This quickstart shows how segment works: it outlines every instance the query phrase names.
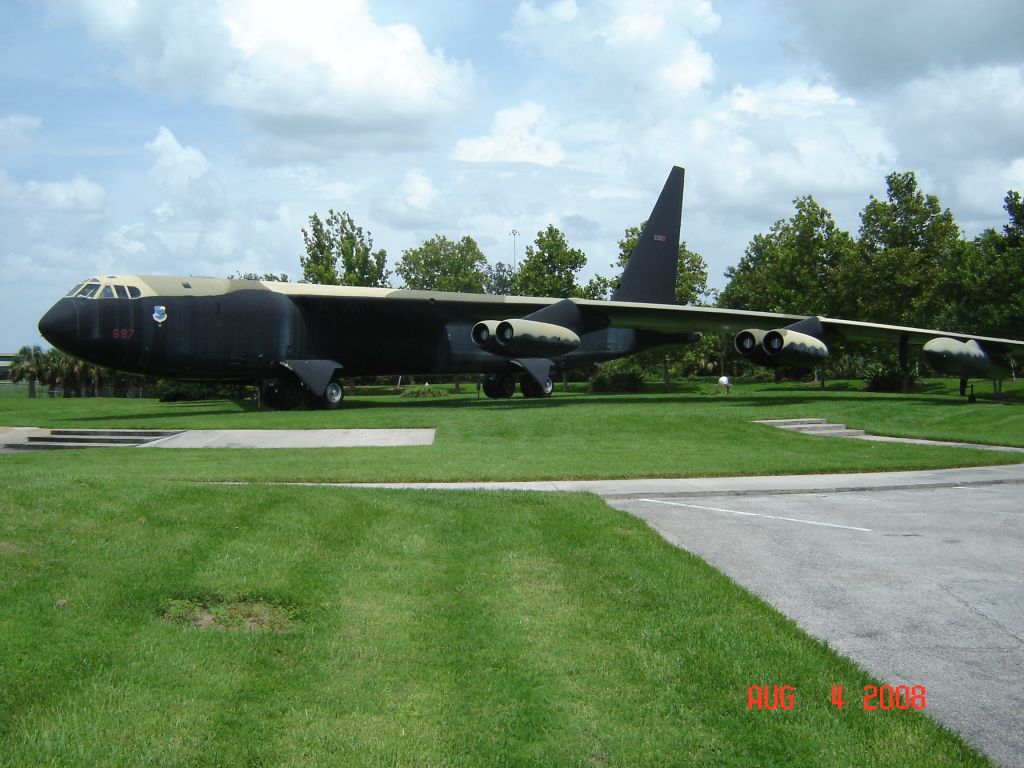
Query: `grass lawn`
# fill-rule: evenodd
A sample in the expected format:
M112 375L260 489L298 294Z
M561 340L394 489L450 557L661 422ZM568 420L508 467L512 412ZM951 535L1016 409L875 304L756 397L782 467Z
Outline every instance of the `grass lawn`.
M432 400L391 397L354 397L339 411L264 412L230 402L160 403L150 400L0 398L0 425L103 427L229 428L436 427L435 445L425 447L276 451L242 450L176 450L170 459L164 451L125 449L24 456L2 456L3 466L48 474L57 463L66 477L134 475L162 478L226 480L369 481L511 480L752 475L914 469L1020 462L1020 455L967 450L841 440L793 434L753 423L755 419L816 416L885 434L1024 446L1024 383L1008 383L1006 401L969 404L955 395L956 381L932 381L925 392L909 395L865 394L840 381L824 392L797 384L744 385L726 397L713 385L696 383L675 394L605 395L559 394L547 401L477 401L475 394Z
M988 765L961 740L918 712L864 712L857 696L870 677L704 563L671 546L642 523L588 495L398 492L269 486L213 486L191 480L426 480L719 475L914 468L1020 461L1020 456L798 436L751 423L756 418L819 416L884 433L1024 445L1024 388L1009 385L1006 403L957 401L953 383L937 383L918 395L866 395L840 383L824 393L797 385L746 385L727 397L704 383L678 393L619 396L558 395L548 401L476 401L475 394L427 401L390 397L354 397L341 412L258 412L229 402L164 404L148 400L32 400L0 392L2 425L211 428L437 427L432 447L272 451L103 449L0 456L0 765L162 765L579 766ZM747 712L749 685L794 685L797 704L789 711ZM848 706L839 712L828 701L832 684L843 684Z
M145 765L591 766L988 765L959 739L916 711L863 712L857 694L871 678L702 562L667 544L645 525L587 495L390 492L310 488L194 486L127 475L119 478L31 472L3 457L0 493L0 765ZM747 712L747 688L753 684L795 686L797 704L789 711ZM828 703L832 684L843 684L848 704L841 712Z

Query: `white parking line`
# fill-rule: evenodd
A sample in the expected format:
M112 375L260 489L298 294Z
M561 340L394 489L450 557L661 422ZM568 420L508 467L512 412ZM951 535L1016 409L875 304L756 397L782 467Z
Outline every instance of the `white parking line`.
M871 532L871 529L820 522L800 519L726 509L682 503L656 499L639 499L639 501L663 504L687 508L730 513L740 515L773 519L841 529L858 531L863 532Z

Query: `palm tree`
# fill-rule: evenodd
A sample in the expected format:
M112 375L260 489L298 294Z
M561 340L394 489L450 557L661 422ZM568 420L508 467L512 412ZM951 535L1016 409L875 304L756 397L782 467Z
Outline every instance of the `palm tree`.
M16 383L24 380L28 382L28 398L36 398L36 383L42 371L44 356L40 346L23 346L13 358L10 368L10 376L12 381Z

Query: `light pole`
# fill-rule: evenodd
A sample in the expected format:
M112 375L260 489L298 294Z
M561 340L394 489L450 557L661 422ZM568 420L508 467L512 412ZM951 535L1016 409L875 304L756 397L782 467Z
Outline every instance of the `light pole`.
M516 260L516 238L520 233L519 229L513 228L509 231L509 235L512 237L513 253L513 271L515 271L517 267Z

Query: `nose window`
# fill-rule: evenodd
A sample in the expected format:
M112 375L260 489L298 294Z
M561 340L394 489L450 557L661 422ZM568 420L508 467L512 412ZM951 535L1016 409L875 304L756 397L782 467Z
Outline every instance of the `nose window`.
M114 287L118 298L124 299L128 299L128 292L125 286L121 285L115 285Z
M110 285L104 285L100 294L100 298L114 298L114 288Z
M79 297L86 298L91 298L95 296L100 287L98 283L88 283L82 287L78 294Z
M129 298L139 298L141 295L141 290L134 286L128 286L127 289L129 293Z
M74 297L79 292L83 285L82 283L79 283L65 295L68 297Z

